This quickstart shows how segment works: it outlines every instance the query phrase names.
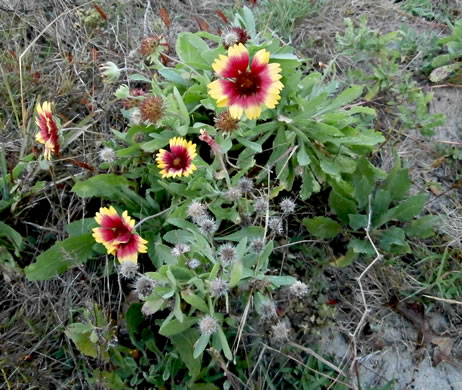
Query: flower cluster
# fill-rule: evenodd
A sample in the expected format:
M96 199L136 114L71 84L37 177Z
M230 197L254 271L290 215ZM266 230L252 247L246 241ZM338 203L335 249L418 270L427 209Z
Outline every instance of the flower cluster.
M133 232L136 221L129 217L127 211L124 211L120 217L116 210L112 206L108 208L102 207L96 214L95 220L101 227L93 228L93 236L96 242L103 244L109 254L116 255L120 263L128 262L132 262L136 263L138 258L138 253L147 253L146 241L137 234Z

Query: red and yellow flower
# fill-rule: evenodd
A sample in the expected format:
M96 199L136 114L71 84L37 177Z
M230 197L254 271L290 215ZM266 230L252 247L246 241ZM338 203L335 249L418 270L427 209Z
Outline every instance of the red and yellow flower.
M112 206L108 208L103 207L96 213L95 220L101 227L93 228L93 236L97 242L103 244L109 254L116 255L120 263L129 262L137 263L138 253L147 253L146 241L133 231L135 225L135 221L129 217L127 211L124 211L120 217L116 211Z
M192 162L196 155L196 144L195 144L180 137L175 137L169 140L170 151L160 149L156 156L157 166L161 169L160 173L163 178L174 177L189 176L197 167Z
M249 66L249 56L248 49L241 43L228 48L228 56L220 55L211 66L218 75L224 78L208 83L209 93L212 98L216 99L218 107L223 107L228 106L231 117L236 119L240 119L244 111L248 119L255 119L260 116L262 108L262 104L271 109L275 107L280 99L280 92L284 86L279 80L282 78L280 64L276 63L269 63L270 53L264 49L259 50L254 56Z
M57 126L52 116L51 106L50 102L45 101L42 105L38 104L36 109L37 113L36 123L40 130L37 134L35 138L37 142L44 144L44 158L51 161L51 154L58 155L59 153L59 146L58 131Z

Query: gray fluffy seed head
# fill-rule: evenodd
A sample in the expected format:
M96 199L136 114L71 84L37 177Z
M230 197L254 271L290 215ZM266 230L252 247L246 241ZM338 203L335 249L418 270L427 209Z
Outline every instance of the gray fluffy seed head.
M140 299L145 299L151 295L152 294L157 283L152 279L145 275L141 275L135 282L134 289L135 292Z
M210 291L212 296L215 297L220 297L225 295L229 291L229 287L228 282L220 278L217 278L211 281L210 282Z
M242 197L242 193L240 189L241 188L230 188L224 195L226 198L233 202L237 202Z
M192 259L190 260L189 260L187 264L189 268L194 269L198 268L201 264L201 262L197 259Z
M192 218L195 221L199 220L202 218L206 217L206 206L200 202L196 201L193 201L188 207L187 212L188 216Z
M177 257L181 255L190 251L190 246L186 244L182 243L178 243L180 244L176 244L174 248L171 250L171 254Z
M272 331L272 335L274 339L277 343L283 343L288 341L289 340L290 330L289 326L284 322L279 321L277 324L272 325L271 329Z
M268 201L265 198L261 197L257 199L256 199L254 203L254 209L256 213L262 215L266 214L269 207Z
M217 331L218 327L218 321L213 317L209 315L205 315L199 322L199 329L201 334L211 335L213 334Z
M106 147L104 148L98 152L99 157L101 161L110 163L114 162L116 158L116 154L114 150L112 148Z
M290 198L285 198L281 201L280 206L280 208L283 213L286 214L291 214L295 211L296 203Z
M254 252L258 254L262 252L265 246L265 245L264 241L260 239L256 239L250 243L250 249Z
M254 184L252 180L247 177L241 177L238 182L238 186L242 193L247 193L251 192L254 186Z
M219 256L221 261L224 265L228 265L232 263L236 260L237 254L235 247L231 244L223 244L225 245L221 245L218 249Z
M277 217L271 217L268 222L268 226L270 230L277 234L281 234L283 231L283 227L281 218Z
M260 308L260 315L263 320L268 320L277 317L276 308L276 306L272 300L268 300L264 302L263 302Z
M199 227L200 232L205 235L211 235L215 233L218 227L214 219L209 217L205 217L198 221Z
M118 268L118 272L123 278L128 279L133 279L136 277L138 270L138 264L134 262L128 261L124 261L126 262L121 263Z
M305 283L298 281L294 282L291 286L290 284L289 290L290 294L298 298L303 298L308 295L308 287Z

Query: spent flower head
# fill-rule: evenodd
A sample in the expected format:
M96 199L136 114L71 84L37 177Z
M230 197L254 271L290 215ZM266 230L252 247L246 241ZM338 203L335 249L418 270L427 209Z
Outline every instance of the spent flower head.
M274 302L270 299L267 300L261 304L260 309L260 315L263 320L269 320L277 317L276 306Z
M174 256L178 257L185 253L189 252L190 250L190 246L186 244L182 243L179 243L175 245L175 247L171 250L171 254Z
M265 246L265 244L263 240L259 239L254 239L256 240L251 241L249 246L252 251L258 254L262 252Z
M225 265L229 265L234 262L237 258L237 252L235 246L231 244L222 244L218 249L218 251L221 263Z
M214 118L215 124L215 128L224 132L229 133L235 131L238 127L239 120L232 118L228 110L223 112L221 112L218 116Z
M254 187L254 183L253 183L252 179L251 179L247 177L241 177L238 182L238 186L242 193L246 194L252 191Z
M298 298L303 298L307 296L309 291L308 286L304 283L300 281L296 281L296 282L291 285L290 284L289 290L290 294Z
M196 221L207 216L206 207L203 203L193 200L188 207L187 211L187 215L193 219L193 221Z
M286 214L291 214L295 211L296 205L296 204L293 199L289 198L285 198L281 201L280 206L280 208L283 213Z
M214 280L210 281L210 292L213 297L220 297L226 295L229 290L229 286L228 282L220 278L215 278Z
M246 43L250 38L246 30L243 29L238 27L232 27L232 28L226 31L222 34L223 44L223 46L227 49L232 46L240 43L245 45Z
M233 188L231 188L225 192L224 196L228 199L233 202L237 202L242 197L242 193L240 189L241 188L235 187Z
M275 216L269 218L268 225L269 229L275 233L276 234L280 234L283 232L283 228L282 219L279 217Z
M276 324L272 325L271 329L272 331L272 335L273 337L275 342L280 343L288 342L290 334L290 329L286 322L282 322L280 321Z
M140 299L145 299L149 297L154 291L155 286L156 288L157 282L145 275L140 275L135 282L134 286L134 290L137 295Z
M215 333L217 331L218 327L218 321L213 317L209 315L205 315L199 322L199 329L201 334L211 335Z
M162 98L155 96L149 96L144 99L139 106L141 118L142 120L150 123L155 124L164 116L165 110L165 106Z
M266 214L269 207L269 205L268 200L263 197L258 197L254 202L254 210L257 214L264 215Z
M138 272L138 263L128 261L121 263L118 267L118 272L123 278L128 279L133 279L137 276Z
M114 162L116 158L116 155L115 150L109 147L104 147L103 149L98 152L99 159L104 162L112 163Z
M207 235L212 235L217 231L218 227L216 222L213 218L209 217L205 217L197 221L198 226L199 224L199 229L202 234Z
M201 262L197 259L193 258L187 262L188 267L194 270L201 266Z

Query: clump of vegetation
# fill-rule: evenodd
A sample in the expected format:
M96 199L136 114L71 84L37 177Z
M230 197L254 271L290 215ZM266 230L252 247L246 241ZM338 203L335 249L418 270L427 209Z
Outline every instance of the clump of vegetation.
M33 102L34 118L26 133L35 142L33 150L22 149L20 161L10 161L4 148L0 164L2 172L0 210L12 213L0 226L0 266L6 283L25 276L29 284L69 277L73 272L97 287L95 294L87 291L85 301L65 302L67 320L60 318L59 332L68 345L61 344L56 359L77 364L80 385L116 389L156 387L178 389L257 388L264 380L274 387L351 388L347 373L300 342L317 337L338 316L337 302L322 275L327 269L345 269L356 264L367 264L358 279L363 315L352 335L355 345L370 310L363 289L363 276L376 265L414 256L419 243L435 240L439 217L424 212L429 193L413 189L408 166L397 155L388 173L375 164L375 154L391 135L376 125L385 110L374 103L386 105L400 136L415 128L426 137L445 121L443 115L427 111L432 96L418 85L408 65L417 51L428 49L419 72L425 74L432 54L436 51L433 36L415 42L406 28L385 35L369 28L364 17L357 26L347 17L345 32L337 35L337 51L354 63L339 79L334 61L314 70L310 61L302 58L273 32L275 16L289 38L293 27L293 12L304 16L317 12L315 5L297 2L286 8L269 1L254 11L244 6L235 13L232 24L222 12L218 14L227 27L215 34L206 22L199 20L200 32L179 32L173 45L168 32L145 36L139 43L137 64L108 59L98 67L110 104L117 107L108 137L100 138L91 153L70 152L94 114L88 116L75 127L56 104L41 98ZM28 199L36 199L46 193L64 211L76 199L83 206L60 221L59 232L38 237L18 227ZM95 38L103 31L108 15L98 6L81 11L77 17ZM438 287L443 297L453 300L460 290L442 291L448 284L440 280L447 267L448 250L436 276L418 275L421 285ZM448 46L450 61L458 58L453 51L457 26L451 39L438 42ZM14 374L13 367L0 367L7 384ZM159 11L166 30L172 25L165 8ZM309 354L301 366L291 352ZM273 364L274 350L290 357L286 360L279 356ZM19 108L9 87L11 106ZM30 225L40 228L39 219Z

